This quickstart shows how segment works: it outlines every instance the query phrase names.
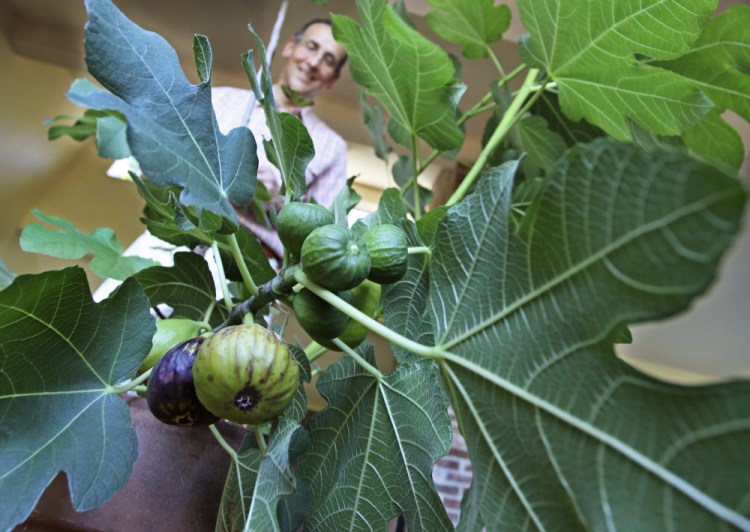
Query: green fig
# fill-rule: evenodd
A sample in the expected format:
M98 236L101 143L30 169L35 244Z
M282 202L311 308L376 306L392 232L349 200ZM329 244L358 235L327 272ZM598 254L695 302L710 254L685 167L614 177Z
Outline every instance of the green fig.
M216 416L241 424L260 424L274 419L280 415L291 402L297 390L299 369L287 345L276 334L257 324L245 324L223 328L201 344L193 369L194 381L198 398L203 405Z

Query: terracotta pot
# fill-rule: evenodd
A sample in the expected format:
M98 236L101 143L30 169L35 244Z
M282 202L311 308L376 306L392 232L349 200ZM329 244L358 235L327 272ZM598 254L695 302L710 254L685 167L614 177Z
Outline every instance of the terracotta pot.
M34 511L26 522L16 527L15 532L36 532L76 530L117 532L148 531L208 531L214 529L224 485L230 462L229 456L219 445L207 427L176 427L161 423L150 414L145 399L130 397L125 400L129 403L133 423L139 441L138 456L131 475L124 488L102 507L85 512L75 512L70 501L66 476L61 473L48 487ZM222 422L217 426L229 443L238 448L244 433L242 428Z

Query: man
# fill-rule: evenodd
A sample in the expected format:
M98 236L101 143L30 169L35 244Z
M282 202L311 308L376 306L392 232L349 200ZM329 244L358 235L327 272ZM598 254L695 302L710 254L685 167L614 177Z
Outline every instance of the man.
M305 200L313 198L319 203L329 206L347 179L346 154L347 147L345 141L316 115L311 107L297 107L281 88L287 86L304 98L312 99L323 89L330 89L339 77L347 57L344 48L334 40L330 21L326 19L316 19L307 23L284 44L280 54L285 63L273 87L274 100L279 111L294 113L300 118L311 136L316 154L306 170L307 192ZM277 209L281 206L281 177L278 169L268 161L261 140L271 138L262 107L255 99L251 90L228 87L212 88L212 100L220 129L224 134L236 127L249 127L257 140L259 165L258 178L265 186L273 198ZM265 221L256 220L248 206L241 206L236 209L240 221L254 233L270 252L278 258L283 257L283 248L274 229L266 227Z

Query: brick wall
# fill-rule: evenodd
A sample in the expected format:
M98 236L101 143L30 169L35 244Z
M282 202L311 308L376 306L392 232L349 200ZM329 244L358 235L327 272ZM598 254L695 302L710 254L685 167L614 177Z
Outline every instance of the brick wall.
M433 479L442 501L453 523L457 524L460 514L461 501L465 492L470 486L472 478L472 467L468 455L464 439L459 432L453 411L450 409L449 413L452 421L454 436L453 443L449 454L438 461L433 469Z

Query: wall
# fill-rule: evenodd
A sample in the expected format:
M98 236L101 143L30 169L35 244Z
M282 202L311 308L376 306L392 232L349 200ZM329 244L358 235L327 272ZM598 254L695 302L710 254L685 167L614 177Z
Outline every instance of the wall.
M14 55L3 38L0 42L0 61L4 66L5 81L0 86L0 99L3 103L0 118L0 175L2 190L0 197L0 256L14 274L31 273L68 266L72 262L21 251L18 241L23 226L39 221L31 213L32 209L71 220L83 231L88 232L99 226L112 227L123 243L128 244L143 230L138 218L143 204L133 184L105 177L108 161L99 158L91 142L78 143L68 138L48 142L45 120L59 114L81 115L82 110L68 101L64 96L71 83L80 74L52 65ZM93 287L101 281L87 271ZM76 262L85 267L89 260Z

